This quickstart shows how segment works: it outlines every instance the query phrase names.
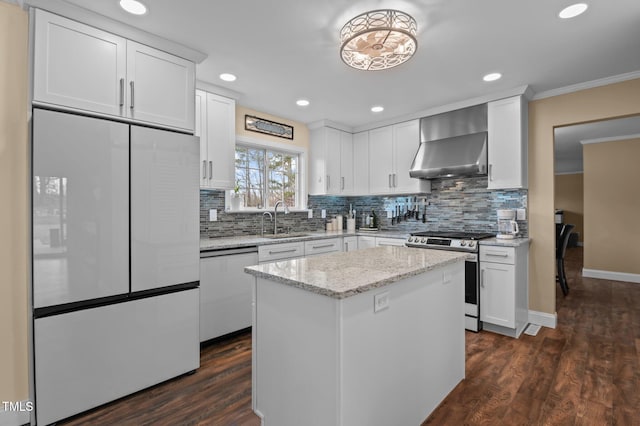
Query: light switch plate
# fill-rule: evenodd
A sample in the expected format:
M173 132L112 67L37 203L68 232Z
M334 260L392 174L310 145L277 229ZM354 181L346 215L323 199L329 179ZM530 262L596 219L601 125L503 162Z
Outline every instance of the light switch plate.
M321 218L324 218L322 219L326 218L326 211L327 210L323 209L321 211Z
M312 219L313 217L313 211L314 210L310 209L308 211L308 219Z
M210 222L214 222L218 220L217 217L217 209L210 209L209 212L209 220Z
M393 218L392 217L393 212L391 210L387 210L387 218L389 219Z
M389 308L389 291L385 292L374 295L374 313L381 311L385 309Z

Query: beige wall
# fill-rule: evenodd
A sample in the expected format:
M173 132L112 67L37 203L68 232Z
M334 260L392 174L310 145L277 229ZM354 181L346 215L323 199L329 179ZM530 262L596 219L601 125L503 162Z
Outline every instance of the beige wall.
M625 116L640 114L640 78L623 82L529 102L529 231L532 241L530 248L530 275L529 306L531 310L554 314L556 309L555 292L555 271L554 178L554 127Z
M584 242L584 196L583 173L576 173L574 174L555 175L555 209L563 210L564 214L564 222L575 225L573 232L579 233L579 242Z
M640 168L637 163L640 158L640 138L615 141L585 145L583 151L584 155L585 191L584 203L585 207L585 224L586 234L584 256L584 268L604 271L640 274L640 247L637 243L640 239L640 224L638 220L640 209Z
M309 131L306 125L299 122L283 119L279 117L249 109L241 106L236 106L236 136L243 136L255 139L267 140L284 144L289 144L309 149ZM294 139L292 140L255 132L245 130L244 126L245 120L245 114L256 116L268 120L292 126L294 127Z
M27 91L27 40L28 22L27 13L17 6L0 1L0 237L0 401L19 401L28 399L27 293L28 283L28 208Z

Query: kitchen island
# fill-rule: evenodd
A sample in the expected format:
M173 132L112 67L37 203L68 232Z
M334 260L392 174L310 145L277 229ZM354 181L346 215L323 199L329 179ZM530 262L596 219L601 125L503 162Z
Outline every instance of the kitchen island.
M465 253L386 246L350 252L275 262L245 268L246 272L255 276L253 302L253 409L265 425L313 425L326 426L420 424L465 376L464 302L464 267Z

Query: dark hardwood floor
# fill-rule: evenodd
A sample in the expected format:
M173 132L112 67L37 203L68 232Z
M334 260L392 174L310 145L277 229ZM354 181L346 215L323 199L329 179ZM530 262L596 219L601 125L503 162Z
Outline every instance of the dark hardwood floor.
M541 328L537 336L523 335L517 340L486 332L466 334L466 377L422 425L640 425L640 284L581 278L582 249L568 249L566 264L570 293L565 298L557 285L558 325L556 329ZM76 417L59 425L229 425L248 426L259 425L259 419L251 412L251 333L245 333L202 349L201 367L195 374L178 378Z

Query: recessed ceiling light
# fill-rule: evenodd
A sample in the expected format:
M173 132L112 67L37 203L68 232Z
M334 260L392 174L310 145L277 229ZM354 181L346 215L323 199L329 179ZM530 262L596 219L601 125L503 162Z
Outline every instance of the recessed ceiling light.
M499 73L492 73L485 75L483 78L484 81L487 82L495 81L501 78L503 76Z
M142 15L147 12L147 8L144 4L139 1L135 0L120 0L119 4L123 9L129 13L136 15Z
M303 106L307 106L311 103L308 100L304 99L300 99L296 101L296 104L299 106L305 107Z
M588 5L584 3L578 3L569 6L565 8L559 12L558 16L563 19L567 19L575 17L583 13L588 9Z
M231 82L235 81L236 80L236 76L232 74L228 73L223 73L219 75L219 78L224 81Z
M375 113L381 112L385 109L384 108L383 106L373 106L371 109L371 111Z

